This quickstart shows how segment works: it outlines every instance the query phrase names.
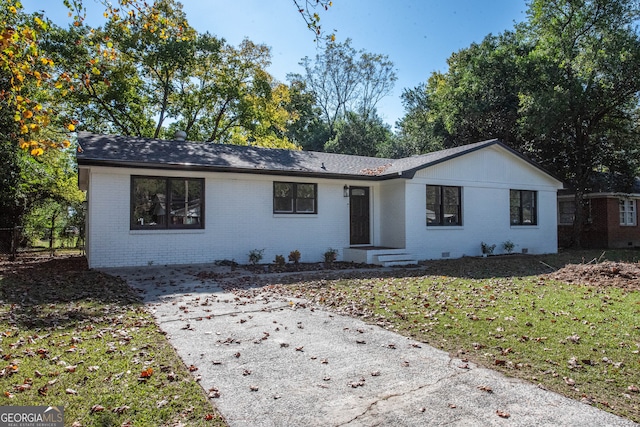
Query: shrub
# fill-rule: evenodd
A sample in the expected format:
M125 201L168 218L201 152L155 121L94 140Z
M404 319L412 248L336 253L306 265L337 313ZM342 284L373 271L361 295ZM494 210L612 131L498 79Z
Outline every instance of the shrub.
M293 250L295 251L291 251L288 257L288 259L291 263L292 262L297 265L299 263L301 256L300 252L297 250Z
M326 265L330 266L335 262L337 258L338 251L339 250L331 248L327 248L329 249L323 254L324 256L324 261Z
M512 241L508 240L502 243L502 245L504 250L509 254L514 250L515 245Z
M250 264L254 265L258 264L263 258L263 256L265 249L255 249L250 251L248 256Z
M481 247L483 255L484 254L490 255L493 254L494 251L496 246L495 244L491 245L488 244L484 242L481 242Z
M274 261L275 266L277 270L281 270L284 269L285 263L285 259L283 255L276 255Z

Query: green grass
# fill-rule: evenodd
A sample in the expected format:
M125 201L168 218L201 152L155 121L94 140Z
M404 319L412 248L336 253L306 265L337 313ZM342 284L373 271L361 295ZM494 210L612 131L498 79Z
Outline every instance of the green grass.
M560 267L571 262L579 262L600 258L601 252L584 251L541 257L501 257L493 259L473 259L428 263L427 273L413 271L406 277L370 277L292 284L293 291L327 305L443 349L458 357L527 380L575 399L583 401L635 421L640 422L640 346L640 292L611 287L561 283L545 277L540 273L552 271L548 266ZM605 254L604 259L637 262L640 251L618 251Z
M194 378L197 372L189 372L136 296L125 283L110 276L77 267L77 258L45 260L26 264L5 264L0 281L0 405L60 405L65 407L65 425L100 426L174 426L221 426L226 425Z

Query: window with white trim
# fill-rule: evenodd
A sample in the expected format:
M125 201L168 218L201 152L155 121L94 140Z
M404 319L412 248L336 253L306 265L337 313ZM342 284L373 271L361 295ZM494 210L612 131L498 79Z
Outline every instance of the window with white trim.
M636 199L620 199L619 203L620 209L620 226L636 226Z

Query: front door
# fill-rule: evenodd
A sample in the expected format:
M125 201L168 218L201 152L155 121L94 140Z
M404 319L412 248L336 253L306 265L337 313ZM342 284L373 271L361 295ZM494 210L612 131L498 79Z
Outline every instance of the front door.
M370 244L370 214L369 187L350 187L349 190L350 216L350 244L353 245Z

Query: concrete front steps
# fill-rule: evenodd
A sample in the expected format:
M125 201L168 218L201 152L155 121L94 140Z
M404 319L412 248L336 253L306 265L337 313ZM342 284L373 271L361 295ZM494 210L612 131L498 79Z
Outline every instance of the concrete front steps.
M417 265L418 261L414 256L406 251L406 249L398 248L370 247L352 247L343 249L343 260L347 262L352 262L379 265L384 267L399 266Z

